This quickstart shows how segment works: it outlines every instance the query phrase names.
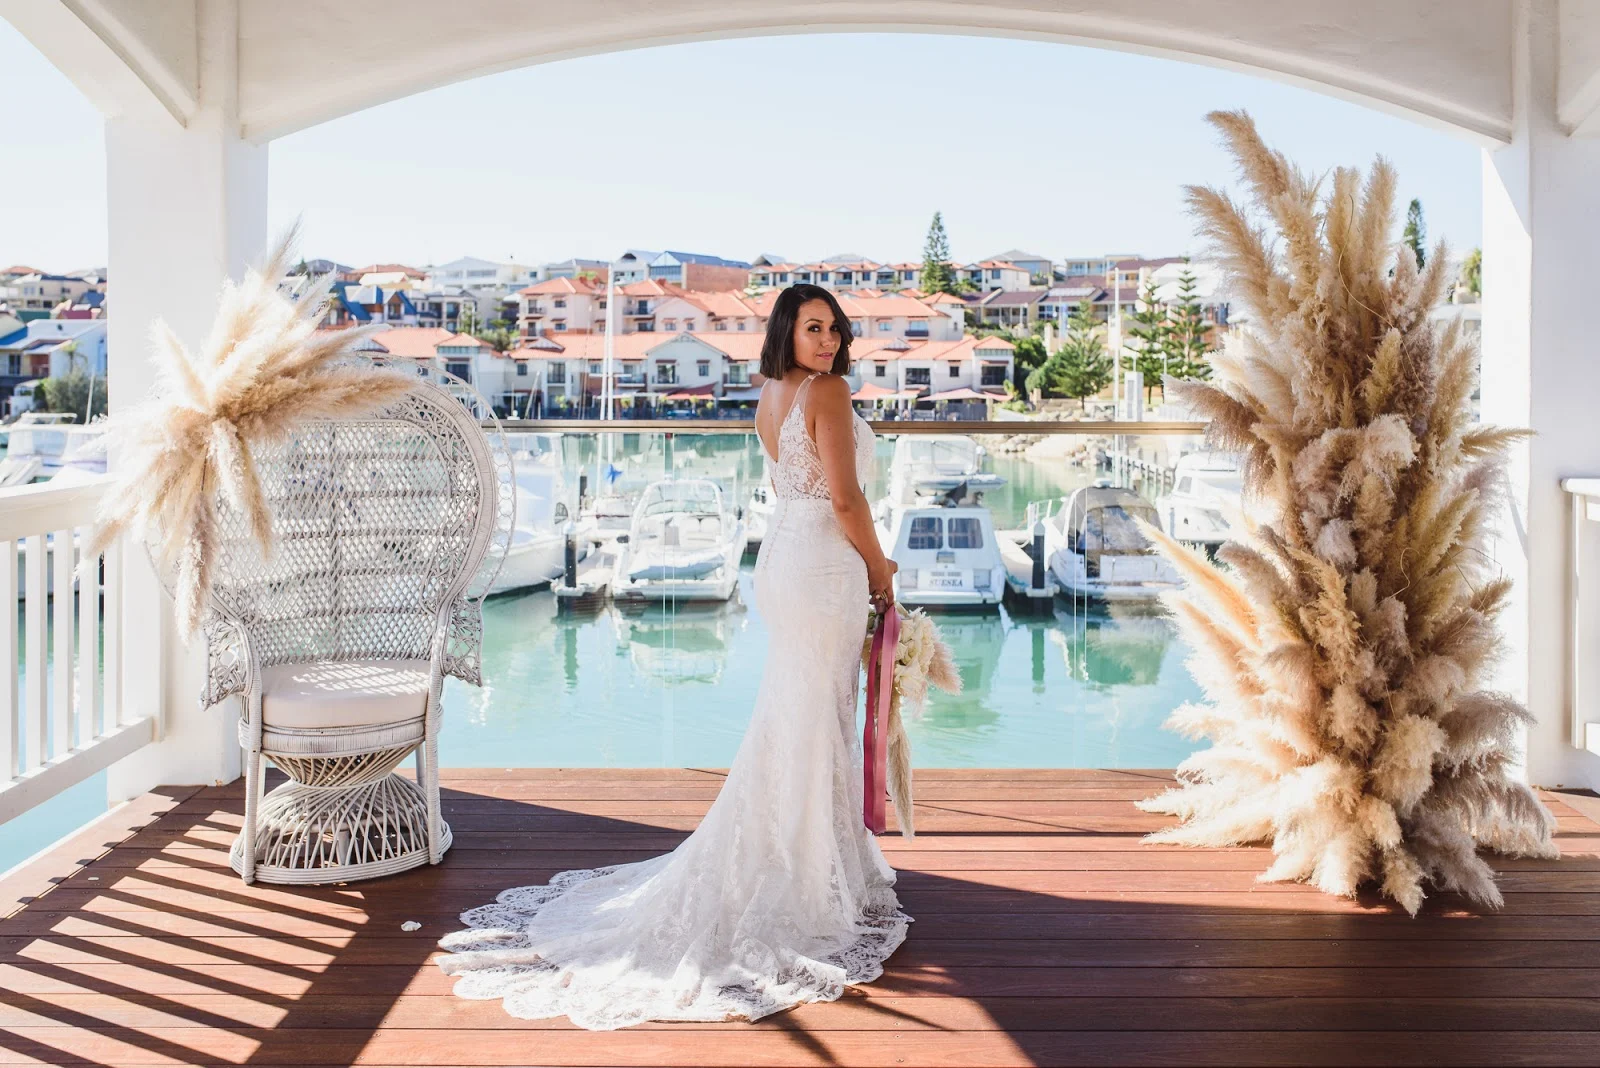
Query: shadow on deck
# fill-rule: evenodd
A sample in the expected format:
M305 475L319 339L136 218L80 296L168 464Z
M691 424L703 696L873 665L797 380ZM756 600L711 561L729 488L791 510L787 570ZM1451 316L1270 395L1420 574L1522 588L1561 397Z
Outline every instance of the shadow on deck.
M917 921L880 982L757 1023L648 1025L611 1033L582 1032L563 1019L531 1022L507 1018L498 1002L459 1001L431 959L460 912L520 883L542 883L557 871L646 858L674 847L704 814L723 778L715 771L529 769L445 772L445 805L456 843L441 866L365 883L319 888L245 887L227 867L227 849L242 817L241 786L159 789L82 832L0 887L0 980L0 1064L511 1065L1549 1064L1600 1063L1600 826L1555 794L1546 795L1560 820L1562 860L1502 862L1505 910L1478 916L1448 895L1434 899L1416 920L1372 901L1345 902L1299 886L1256 883L1269 858L1262 849L1188 850L1142 845L1138 836L1164 823L1131 805L1166 784L1168 772L1068 770L919 771L919 838L882 840L900 876L901 903Z

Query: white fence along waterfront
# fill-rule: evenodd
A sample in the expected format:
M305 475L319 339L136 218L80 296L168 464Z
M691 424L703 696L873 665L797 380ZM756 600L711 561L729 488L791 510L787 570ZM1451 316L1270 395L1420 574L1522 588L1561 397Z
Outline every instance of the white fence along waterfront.
M73 572L106 482L60 487L44 483L0 492L0 653L8 664L7 684L0 688L0 823L10 820L114 763L152 740L155 726L150 719L126 720L121 695L122 664L121 545L115 545L100 560L98 583L91 570L81 582Z

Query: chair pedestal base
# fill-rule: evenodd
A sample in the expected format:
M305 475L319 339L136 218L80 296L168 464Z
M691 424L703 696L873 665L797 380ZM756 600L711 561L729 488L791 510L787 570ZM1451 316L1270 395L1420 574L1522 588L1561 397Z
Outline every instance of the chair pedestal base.
M282 784L263 797L256 822L255 881L277 884L306 885L360 880L392 874L429 863L427 804L422 791L415 782L390 773L372 782L354 786L316 787L293 781ZM229 858L234 871L243 875L243 834L235 839ZM440 818L440 854L449 848L452 838L450 827Z

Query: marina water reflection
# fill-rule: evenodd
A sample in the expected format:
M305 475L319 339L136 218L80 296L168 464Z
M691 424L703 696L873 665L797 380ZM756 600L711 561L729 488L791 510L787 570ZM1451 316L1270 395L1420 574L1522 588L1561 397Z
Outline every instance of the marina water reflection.
M746 560L735 597L721 605L624 609L611 604L591 614L560 615L548 590L492 599L486 607L483 691L449 682L440 760L448 766L728 766L752 712L768 635L750 589L752 561ZM999 613L937 617L962 675L964 690L959 696L933 692L924 715L908 722L916 763L928 767L1172 767L1193 749L1193 744L1161 727L1172 708L1199 695L1183 664L1186 654L1166 619L1058 601L1054 617L1031 619Z

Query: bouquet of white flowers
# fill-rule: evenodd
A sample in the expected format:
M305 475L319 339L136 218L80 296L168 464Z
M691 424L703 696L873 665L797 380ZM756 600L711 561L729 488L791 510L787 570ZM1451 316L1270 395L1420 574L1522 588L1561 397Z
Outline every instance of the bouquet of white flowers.
M961 692L962 683L949 649L933 620L922 609L908 610L896 603L892 606L898 625L887 708L881 708L871 685L879 676L873 665L874 636L880 628L879 606L874 604L862 655L869 679L867 739L886 739L879 751L886 753L886 767L876 767L875 747L868 743L865 755L865 779L869 793L885 786L898 814L903 837L915 837L910 750L901 713L906 700L913 718L922 713L930 684L952 694ZM881 820L872 817L876 801L881 814L881 797L867 796L868 826L876 832L882 829Z

